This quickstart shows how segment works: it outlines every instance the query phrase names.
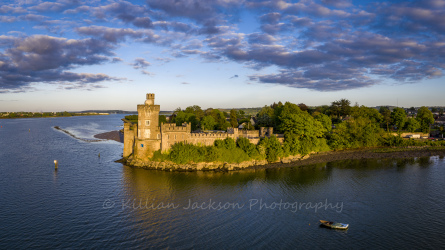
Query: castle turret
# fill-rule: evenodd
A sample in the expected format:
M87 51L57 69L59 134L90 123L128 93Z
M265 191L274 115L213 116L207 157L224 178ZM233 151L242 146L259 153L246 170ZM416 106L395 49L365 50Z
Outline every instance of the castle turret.
M146 98L145 105L154 105L155 94L151 93L147 93L149 94L146 94Z
M137 145L137 155L142 158L147 156L150 157L153 155L153 152L160 149L161 135L160 133L159 120L160 105L155 105L154 99L156 94L150 93L146 95L146 99L145 104L137 106L138 114L138 118Z

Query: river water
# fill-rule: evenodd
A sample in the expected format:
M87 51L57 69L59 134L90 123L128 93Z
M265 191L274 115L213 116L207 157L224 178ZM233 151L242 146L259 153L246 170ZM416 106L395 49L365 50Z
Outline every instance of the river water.
M228 173L198 172L167 172L136 169L113 162L121 158L123 145L113 141L87 142L73 138L52 127L59 126L80 138L93 139L94 134L120 129L122 115L32 119L0 120L0 249L31 248L192 248L200 249L221 248L227 249L242 248L409 248L436 249L445 246L444 228L445 206L445 159L437 157L390 160L367 160L341 161L294 168L237 171ZM351 224L347 231L329 229L318 226L320 218ZM57 158L60 167L55 171L54 162Z

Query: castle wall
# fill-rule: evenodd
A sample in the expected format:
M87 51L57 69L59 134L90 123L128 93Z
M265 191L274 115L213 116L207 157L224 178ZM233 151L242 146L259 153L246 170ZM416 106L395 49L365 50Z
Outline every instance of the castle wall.
M161 148L163 152L168 151L171 147L174 144L180 142L184 142L188 139L187 138L191 131L191 124L183 124L183 126L176 126L176 124L166 124L162 123L160 127L162 143L161 144Z
M242 130L238 132L241 137L250 138L258 138L260 137L259 132L259 130Z
M209 146L213 145L215 140L223 140L229 137L234 138L233 134L224 133L218 132L220 133L193 133L189 134L187 141L187 143L191 143L196 145Z
M124 125L124 142L123 157L127 157L131 155L133 153L135 134L135 129L133 128L131 123L125 122ZM136 128L137 130L137 126L135 126Z
M135 141L134 154L135 157L141 159L145 159L150 158L152 157L154 152L160 149L161 149L161 140L142 139L136 139Z

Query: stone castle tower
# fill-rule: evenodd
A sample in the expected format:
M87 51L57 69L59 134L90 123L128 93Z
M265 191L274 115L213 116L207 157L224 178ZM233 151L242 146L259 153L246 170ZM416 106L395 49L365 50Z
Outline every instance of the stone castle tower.
M146 95L145 104L137 106L138 116L138 140L153 140L160 139L162 138L157 138L159 133L160 133L159 128L159 119L160 105L154 105L155 94L150 93Z
M146 95L145 104L137 105L138 117L138 122L137 126L126 123L124 125L124 151L123 156L127 157L132 154L137 158L144 159L148 157L152 157L154 152L161 148L161 134L159 124L159 119L160 105L155 105L155 94L150 93Z

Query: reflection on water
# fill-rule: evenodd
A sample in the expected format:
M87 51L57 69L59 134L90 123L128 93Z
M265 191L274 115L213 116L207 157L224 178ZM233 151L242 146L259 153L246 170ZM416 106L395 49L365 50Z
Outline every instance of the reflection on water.
M312 247L323 245L327 247L352 244L363 247L372 244L378 238L382 245L389 244L396 246L419 246L426 242L443 242L441 235L430 228L430 222L439 214L425 211L445 202L437 200L438 195L443 198L443 191L437 183L437 171L443 172L443 158L428 158L397 159L347 160L313 165L305 167L241 171L225 173L203 172L173 172L149 171L125 167L123 173L123 186L126 192L126 203L122 208L137 218L140 234L144 235L157 247L255 247L265 247L274 244L285 247L307 246ZM346 232L333 232L317 227L319 219L331 219L351 224L351 229ZM406 232L399 232L400 223L407 227L412 227ZM415 239L409 236L413 232L418 233ZM423 211L420 217L417 211Z

